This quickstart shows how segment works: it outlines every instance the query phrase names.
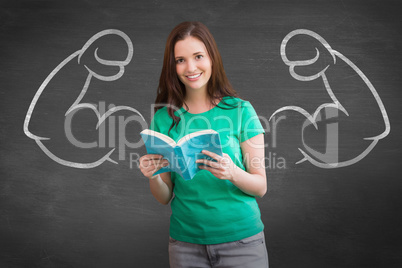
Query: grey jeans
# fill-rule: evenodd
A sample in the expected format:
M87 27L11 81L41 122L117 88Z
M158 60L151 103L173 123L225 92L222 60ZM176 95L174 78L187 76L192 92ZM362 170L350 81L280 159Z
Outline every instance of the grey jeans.
M176 240L170 237L169 240L169 260L171 268L186 268L205 267L224 268L222 267L233 268L237 267L246 268L268 268L268 256L265 241L264 233L261 232L253 236L237 241L219 244L207 245L189 243Z

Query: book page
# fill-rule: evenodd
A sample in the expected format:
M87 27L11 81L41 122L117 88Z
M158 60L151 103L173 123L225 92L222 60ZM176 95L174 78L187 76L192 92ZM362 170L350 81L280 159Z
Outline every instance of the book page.
M154 131L149 129L146 129L140 132L143 134L150 135L150 136L154 136L162 140L172 147L175 147L177 145L175 141L171 138L170 137L159 132Z

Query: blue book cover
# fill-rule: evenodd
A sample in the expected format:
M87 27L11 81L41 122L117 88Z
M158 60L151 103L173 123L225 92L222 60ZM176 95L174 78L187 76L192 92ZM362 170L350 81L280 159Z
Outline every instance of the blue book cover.
M140 133L144 142L148 154L159 154L169 161L169 165L158 170L154 175L166 172L177 172L185 180L191 180L197 172L201 170L196 162L197 159L205 159L214 160L200 151L207 150L222 156L222 150L218 132L211 129L194 132L183 137L176 142L168 136L158 132L149 129L145 129Z

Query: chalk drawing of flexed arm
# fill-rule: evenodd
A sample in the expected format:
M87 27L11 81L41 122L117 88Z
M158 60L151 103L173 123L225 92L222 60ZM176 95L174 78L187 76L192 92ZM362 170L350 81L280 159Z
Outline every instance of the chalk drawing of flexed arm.
M373 85L369 80L357 66L341 53L335 50L319 35L312 31L304 29L299 29L293 31L286 35L281 44L280 51L283 62L289 66L290 75L295 79L301 81L311 81L317 79L321 79L325 89L332 102L321 104L312 115L300 106L285 106L275 111L271 116L272 119L278 113L288 110L296 111L307 118L302 130L302 138L306 149L298 148L303 157L297 164L307 161L316 166L322 168L337 168L351 165L361 160L375 147L379 140L384 138L390 133L390 124L386 110L381 99ZM345 65L350 67L363 82L371 94L379 108L385 128L383 132L371 137L364 137L363 139L369 141L369 145L360 153L351 159L339 162L337 152L335 158L327 157L327 155L319 153L308 146L304 142L304 127L307 125L312 125L318 130L317 122L321 120L321 116L320 112L324 109L340 112L347 116L350 116L348 111L338 99L328 80L327 72L336 65ZM319 59L320 55L319 49L315 48L316 54L314 58L306 60L293 61L289 60L286 51L287 43L293 38L299 35L311 36L322 44L332 57L333 62L320 69L318 72L308 75L302 75L297 73L295 69L297 67L301 68L314 64ZM334 137L333 141L337 142L338 137ZM332 136L327 134L327 139ZM327 128L327 132L332 131Z
M84 45L81 49L73 53L61 62L47 77L43 82L35 94L26 114L23 127L24 132L29 138L33 139L45 154L53 160L63 165L78 168L92 168L98 166L106 161L117 163L109 157L116 148L113 148L101 157L97 157L94 161L87 163L72 162L59 157L48 148L43 141L49 141L52 137L37 136L29 130L32 114L38 102L45 90L55 90L49 84L54 78L65 72L71 71L66 67L75 64L83 66L79 72L86 72L85 78L82 82L82 87L78 96L67 110L64 115L66 117L70 116L77 111L83 109L89 109L94 112L97 118L97 122L96 129L106 121L104 120L114 113L123 110L127 110L136 113L145 121L142 115L134 108L127 106L116 106L101 114L96 105L89 103L81 102L88 90L93 79L104 81L113 81L118 79L123 76L125 70L125 66L130 62L133 55L133 46L129 37L124 33L115 29L109 29L100 32L91 37ZM97 63L101 65L107 69L108 74L102 74L98 71L94 71L90 64L86 65L81 63L83 55L89 54L89 49L93 43L103 37L109 35L116 35L122 38L127 48L127 57L123 60L105 60L98 56L98 48L95 49L93 55ZM62 92L67 96L72 92ZM76 64L72 60L77 60Z

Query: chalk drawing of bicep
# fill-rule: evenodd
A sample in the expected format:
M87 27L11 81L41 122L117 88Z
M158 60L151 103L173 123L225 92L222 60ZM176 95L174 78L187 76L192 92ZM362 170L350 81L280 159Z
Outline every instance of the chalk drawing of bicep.
M315 32L304 29L297 29L286 35L281 44L280 48L280 52L283 62L289 66L289 73L295 79L301 81L310 81L321 78L325 89L332 102L321 104L312 115L300 106L286 106L277 110L272 114L270 119L274 117L278 113L289 110L297 112L307 118L302 127L302 138L305 150L298 148L304 157L295 164L298 164L307 161L316 166L322 168L337 168L351 165L361 160L373 149L380 139L386 138L390 131L390 122L384 105L377 91L369 80L357 66L341 53L331 48L327 41ZM326 154L322 154L307 146L304 140L304 130L307 125L312 125L317 129L317 122L321 120L320 112L324 109L337 112L342 112L344 115L349 116L348 112L340 102L334 93L328 81L326 71L331 67L329 64L314 74L308 75L301 75L296 72L295 68L311 65L319 59L320 55L319 49L315 48L316 54L312 59L296 61L292 61L287 58L286 47L290 39L298 35L306 35L314 38L320 42L330 54L333 60L332 65L336 65L338 61L342 61L348 65L362 80L370 91L372 96L375 100L381 113L384 124L384 131L373 137L365 137L362 139L372 141L363 151L354 158L339 162L338 159L338 152L335 150ZM337 142L338 137L334 137L334 128L331 133L330 126L327 126L327 137L328 141L332 141L332 145Z
M76 168L93 168L107 161L117 164L117 162L111 159L110 156L116 148L113 148L102 157L92 162L87 163L83 163L68 161L59 157L47 148L42 141L46 141L52 139L49 137L37 136L29 130L29 126L32 114L39 99L45 90L52 90L47 87L50 81L60 72L62 72L64 67L73 60L77 58L77 65L81 64L81 58L88 49L95 41L104 36L111 35L116 35L122 38L127 48L127 55L125 59L120 61L114 60L106 60L99 57L98 52L98 48L95 49L93 56L98 63L104 66L118 67L118 72L111 74L100 74L99 72L92 70L90 66L84 65L86 72L88 73L78 96L66 112L64 120L80 109L89 109L94 112L98 119L96 130L104 122L106 118L116 112L123 110L127 110L139 115L145 121L140 112L133 108L128 106L116 106L101 114L96 106L90 103L81 103L81 101L89 89L92 79L97 79L103 81L113 81L118 79L124 75L125 67L130 62L133 55L133 45L130 39L124 32L114 29L107 29L96 34L89 39L80 50L73 53L60 63L45 79L35 94L26 114L23 127L24 133L30 138L34 140L46 155L56 162L63 165Z

